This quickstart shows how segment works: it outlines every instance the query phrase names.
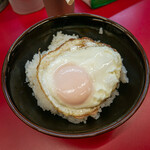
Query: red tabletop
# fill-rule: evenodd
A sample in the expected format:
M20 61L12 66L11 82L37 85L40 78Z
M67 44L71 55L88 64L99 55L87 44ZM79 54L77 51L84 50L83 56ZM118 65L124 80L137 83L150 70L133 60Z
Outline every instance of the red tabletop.
M150 150L150 103L149 99L150 95L150 89L142 105L134 115L125 123L119 127L107 133L93 137L89 138L81 139L67 139L59 138L43 134L29 127L17 118L8 106L5 99L3 95L1 85L0 88L0 150L48 150L53 149L68 150L89 149L112 150ZM148 58L150 61L150 0L118 0L110 4L97 9L91 9L84 3L80 0L76 0L75 9L76 12L82 12L95 14L103 16L109 18L122 25L130 31L139 41L145 50ZM8 5L5 10L0 13L0 73L1 73L3 61L8 50L11 45L19 35L29 27L34 24L43 19L47 18L46 12L44 8L37 12L31 14L25 15L19 15L14 13L10 5Z

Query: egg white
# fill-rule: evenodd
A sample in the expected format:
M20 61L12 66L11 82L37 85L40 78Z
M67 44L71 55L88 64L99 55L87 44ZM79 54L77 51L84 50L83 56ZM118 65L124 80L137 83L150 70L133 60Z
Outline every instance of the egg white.
M50 52L42 57L39 64L37 68L37 78L40 85L43 91L47 98L57 110L65 115L69 115L73 116L80 117L88 115L92 115L97 112L99 108L101 103L111 96L111 94L116 88L119 82L122 65L121 57L119 53L110 47L104 44L92 41L91 39L85 38L79 39L73 39L69 40L62 45L54 51ZM68 63L74 64L83 68L89 75L91 79L93 88L92 93L84 103L79 105L72 105L64 103L58 96L56 92L54 81L54 74L57 69L62 65L66 64Z

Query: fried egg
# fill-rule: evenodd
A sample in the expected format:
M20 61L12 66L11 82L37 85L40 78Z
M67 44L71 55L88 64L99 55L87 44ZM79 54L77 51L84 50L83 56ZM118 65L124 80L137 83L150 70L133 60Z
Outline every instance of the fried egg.
M37 67L37 79L42 90L46 97L56 110L66 116L72 116L76 118L83 118L86 116L91 116L97 114L101 104L108 98L111 96L112 92L116 89L120 79L122 64L121 56L118 52L109 46L100 42L96 42L88 38L84 38L72 39L69 40L54 50L47 53L42 56Z

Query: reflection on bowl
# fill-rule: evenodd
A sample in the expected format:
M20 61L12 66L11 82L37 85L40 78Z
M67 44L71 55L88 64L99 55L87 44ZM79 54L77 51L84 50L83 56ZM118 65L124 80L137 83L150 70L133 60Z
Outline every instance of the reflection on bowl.
M143 49L139 42L135 38L131 33L124 28L118 24L108 19L98 16L87 14L70 14L64 16L49 18L38 23L34 25L24 32L14 43L11 47L6 57L3 65L2 76L2 85L4 94L8 104L15 114L23 121L28 125L33 128L46 134L62 137L79 138L92 136L106 132L113 129L117 127L123 123L131 117L136 111L139 107L143 101L147 91L149 83L149 67L147 58ZM27 60L31 60L33 56L37 51L40 47L43 50L47 49L48 46L53 38L53 34L56 34L57 30L67 34L76 34L82 37L84 36L89 37L95 40L99 40L103 43L109 44L114 48L118 50L121 55L123 59L123 63L128 71L128 76L130 80L129 84L123 85L121 83L119 90L120 95L113 102L110 107L104 108L100 118L97 120L90 118L88 119L87 124L72 124L58 116L54 116L38 107L36 103L36 99L32 95L32 90L30 89L25 81L25 69L24 67ZM103 34L99 34L99 29L103 27Z

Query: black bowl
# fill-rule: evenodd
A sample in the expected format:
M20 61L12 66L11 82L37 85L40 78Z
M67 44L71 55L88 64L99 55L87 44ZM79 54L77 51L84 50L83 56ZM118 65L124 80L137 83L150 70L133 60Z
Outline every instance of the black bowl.
M51 135L62 137L79 138L92 136L106 132L117 127L123 123L132 116L141 104L146 94L148 88L149 82L149 70L148 61L144 51L140 44L130 32L120 25L108 19L98 16L87 14L71 14L64 16L49 18L38 23L34 25L24 32L14 43L11 47L6 57L3 65L2 76L2 85L4 94L8 104L15 114L23 121L28 125L33 128L44 133ZM128 71L128 76L130 81L129 84L121 84L119 90L120 94L113 102L110 107L104 108L100 118L96 120L89 118L86 124L81 123L77 125L68 122L60 117L51 115L51 112L45 112L39 107L37 105L36 99L32 95L32 90L30 89L25 81L25 64L27 60L31 60L34 54L37 53L38 49L46 50L52 39L54 34L58 31L68 34L76 34L82 37L84 36L89 37L95 40L99 40L102 42L110 45L118 51L121 55L123 59L123 62ZM99 34L100 27L102 27L104 32L103 34Z

